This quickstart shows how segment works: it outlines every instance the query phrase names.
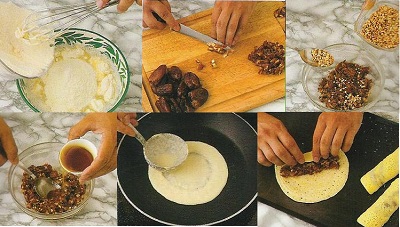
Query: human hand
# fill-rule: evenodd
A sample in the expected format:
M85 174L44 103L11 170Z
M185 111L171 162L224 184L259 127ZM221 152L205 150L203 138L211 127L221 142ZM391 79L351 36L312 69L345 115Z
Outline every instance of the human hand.
M10 128L2 118L0 118L0 145L2 148L2 150L0 146L0 167L1 166L6 163L8 159L12 164L16 165L18 162L18 151Z
M211 36L221 42L229 46L235 45L238 41L240 37L242 31L244 27L247 23L251 15L254 10L256 3L255 1L236 1L216 0L212 14L212 18L211 19L212 23Z
M313 146L312 155L315 162L319 161L320 157L327 158L331 153L333 156L337 156L339 152L339 149L341 149L345 152L349 151L353 143L354 138L360 127L363 117L363 113L359 112L345 112L331 113L325 112L320 114L317 123L313 136Z
M135 0L120 0L117 6L117 11L120 13L122 13L128 10L129 7L135 3ZM106 4L111 0L96 0L96 5L100 8L102 8L106 6Z
M157 29L161 30L165 28L167 25L172 29L179 32L180 28L179 23L176 21L171 12L171 7L167 0L143 0L143 27L148 27L153 29ZM165 22L160 22L155 16L153 13L155 13Z
M81 183L103 175L114 170L117 165L117 131L127 134L134 135L133 130L126 125L130 122L134 125L137 125L136 119L136 114L132 113L89 113L80 121L70 129L68 139L70 140L78 138L84 135L89 131L99 134L102 136L100 145L97 156L90 166L83 171L79 179Z
M117 130L122 133L130 136L133 137L135 136L135 132L133 130L129 125L130 123L132 126L136 126L138 125L138 121L136 119L137 116L136 113L128 113L120 112L122 113L117 113L117 117L118 121Z
M258 144L257 159L260 164L267 166L271 166L272 164L279 165L287 164L290 165L294 165L298 163L304 163L304 155L300 150L297 144L293 138L289 133L286 128L280 120L268 114L264 113L257 113L258 118L257 122L258 130Z

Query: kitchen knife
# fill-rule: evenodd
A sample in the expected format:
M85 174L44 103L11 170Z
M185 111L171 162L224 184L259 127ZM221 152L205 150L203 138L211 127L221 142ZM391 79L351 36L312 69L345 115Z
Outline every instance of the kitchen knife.
M178 24L180 25L180 30L175 32L177 32L192 37L207 44L210 43L214 43L223 46L225 50L229 50L232 49L228 46L226 46L222 43L214 39L209 36L203 34L182 24ZM153 12L152 13L153 15L157 20L158 21L165 24L166 23L165 20L160 17L157 13Z
M180 24L180 30L176 32L178 32L183 34L194 38L205 43L215 43L219 45L223 45L222 43L214 39L209 36L205 35L182 24Z

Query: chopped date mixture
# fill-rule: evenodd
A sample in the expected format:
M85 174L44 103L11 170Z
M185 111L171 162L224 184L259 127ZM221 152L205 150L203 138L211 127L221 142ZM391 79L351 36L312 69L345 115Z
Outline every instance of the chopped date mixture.
M306 175L312 175L316 173L320 172L326 169L338 169L339 167L338 157L330 155L327 159L322 159L318 162L308 162L301 164L297 164L293 166L285 165L281 168L280 173L281 177L290 177Z
M382 48L389 49L398 46L399 42L399 11L389 6L383 5L378 8L363 25L360 32L363 37L370 42Z
M282 7L278 8L278 9L274 11L274 17L277 18L285 18L286 16L286 7Z
M51 165L47 164L39 166L30 165L29 170L37 177L47 177L52 179L57 184L61 185L61 189L54 190L48 193L47 198L41 198L36 192L34 188L35 181L28 174L24 172L23 175L21 187L22 192L26 201L26 207L40 213L49 214L54 214L66 212L76 207L83 201L86 188L86 186L79 183L78 177L70 173L63 175L54 170Z
M158 97L156 102L156 106L160 112L173 112L177 113L186 112L193 112L207 101L209 95L207 90L202 87L200 80L196 74L189 72L183 74L180 68L176 66L169 68L165 65L161 65L149 76L149 82L152 90Z
M355 63L350 63L343 61L336 66L335 69L331 71L327 77L322 79L317 90L320 92L319 100L325 104L329 108L336 110L353 110L362 107L367 103L371 88L372 88L372 80L367 78L370 68L366 66L362 66Z
M265 42L261 46L257 47L248 55L248 59L254 63L254 64L260 68L259 74L270 74L277 75L281 74L284 70L285 66L285 50L284 46L276 42L263 41Z

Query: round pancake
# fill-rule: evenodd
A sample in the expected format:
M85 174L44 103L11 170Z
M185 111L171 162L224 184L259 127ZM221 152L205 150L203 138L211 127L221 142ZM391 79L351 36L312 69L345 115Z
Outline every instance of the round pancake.
M186 205L191 205L202 204L211 201L219 195L227 182L228 176L228 168L224 158L218 151L217 149L203 142L191 141L187 141L189 154L187 158L181 165L174 169L166 172L162 172L150 167L148 171L150 182L155 190L167 199L176 203Z
M327 169L315 174L311 175L306 175L291 177L281 177L280 172L281 166L275 166L275 173L277 181L283 192L290 198L297 202L308 203L314 203L322 201L330 198L336 195L344 186L348 178L349 168L349 163L347 158L344 152L340 150L339 155L339 169ZM304 154L307 157L311 157L311 151ZM306 158L307 162L308 158Z

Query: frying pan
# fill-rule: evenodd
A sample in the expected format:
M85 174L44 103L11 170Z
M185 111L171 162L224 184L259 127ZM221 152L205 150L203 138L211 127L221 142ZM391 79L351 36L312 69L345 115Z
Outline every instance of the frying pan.
M213 200L207 203L192 206L177 204L166 199L153 188L148 178L148 166L144 158L141 144L134 138L126 136L120 141L118 155L118 185L123 195L132 206L148 217L163 224L178 225L207 225L216 224L227 220L239 214L255 200L257 194L256 163L257 136L255 130L241 117L232 113L207 113L175 114L151 113L140 118L138 129L146 139L157 133L172 133L178 135L186 141L201 141L215 147L223 156L228 166L228 181L221 193ZM142 223L131 223L140 225Z

